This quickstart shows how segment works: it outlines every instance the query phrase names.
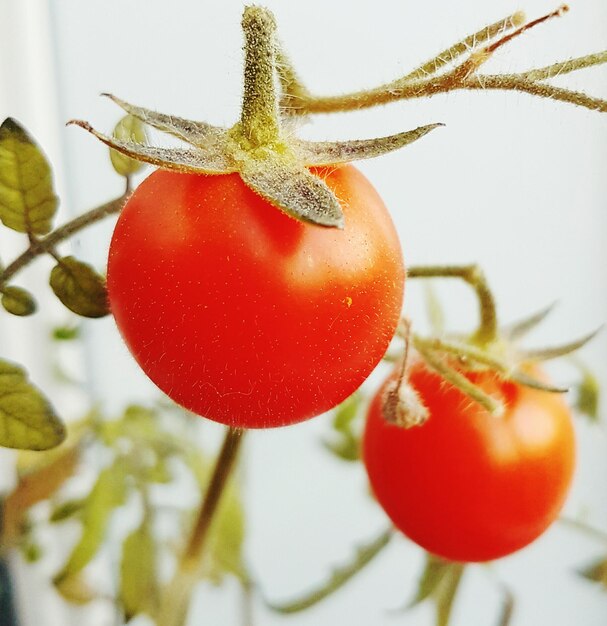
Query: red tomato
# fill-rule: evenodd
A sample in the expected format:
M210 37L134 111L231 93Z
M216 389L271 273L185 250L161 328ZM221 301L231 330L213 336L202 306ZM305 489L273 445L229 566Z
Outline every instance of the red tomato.
M528 388L499 379L491 372L468 374L469 378L485 390L504 402L506 409L504 416L494 417L419 361L411 367L410 381L429 411L430 418L423 426L405 430L388 423L382 416L383 390L392 376L374 398L369 411L363 446L364 461L373 490L379 502L396 526L412 540L430 552L453 561L487 561L507 555L525 546L538 537L556 518L565 500L573 474L575 451L573 426L569 410L560 396Z
M373 186L352 166L318 172L339 198L345 215L345 230L330 229L300 222L280 211L246 187L237 174L207 176L157 171L144 181L129 200L118 221L110 247L107 280L112 313L125 342L146 374L173 400L194 412L230 426L256 428L292 424L327 411L352 393L380 361L394 333L401 309L405 275L399 241L389 214Z

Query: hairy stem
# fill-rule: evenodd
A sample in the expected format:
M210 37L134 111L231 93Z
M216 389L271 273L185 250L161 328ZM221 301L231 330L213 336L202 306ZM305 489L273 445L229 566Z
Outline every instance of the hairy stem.
M0 285L4 285L21 270L37 257L43 254L51 253L57 245L80 231L110 215L119 213L130 195L130 186L127 182L127 189L123 195L89 211L73 219L41 239L31 239L29 247L0 273Z
M460 278L469 284L475 289L479 303L480 315L479 327L472 337L472 341L482 347L496 340L498 335L498 330L496 310L496 304L483 272L477 264L461 266L413 266L409 268L407 274L408 278Z
M200 579L199 572L201 562L211 526L219 506L224 489L235 466L244 431L240 429L230 428L226 434L218 457L213 470L209 484L186 548L173 578L164 591L162 595L156 621L159 626L183 626L187 617L187 610L190 602L193 589Z
M244 91L241 118L241 132L254 148L269 144L278 139L280 130L277 87L275 34L276 26L274 18L270 12L258 6L245 7L242 22L245 39Z

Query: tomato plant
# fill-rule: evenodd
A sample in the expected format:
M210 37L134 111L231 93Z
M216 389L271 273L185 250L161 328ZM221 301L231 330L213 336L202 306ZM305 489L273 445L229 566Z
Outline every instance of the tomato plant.
M175 401L196 413L232 426L251 427L279 426L304 420L332 408L355 390L381 359L395 330L402 304L404 270L400 245L391 220L378 194L358 170L350 166L317 172L341 201L345 216L344 230L320 228L291 218L246 187L237 174L207 176L157 171L139 186L123 210L111 242L107 280L111 309L126 343L146 374Z
M485 561L508 555L536 539L556 518L564 502L573 475L575 450L573 427L569 410L559 395L529 388L510 381L505 381L488 371L466 373L473 383L505 404L503 416L493 416L419 361L411 365L409 382L429 411L429 419L423 426L405 430L387 422L382 413L384 390L394 376L390 377L373 399L368 415L363 446L364 460L374 494L396 526L408 537L432 553L453 561Z

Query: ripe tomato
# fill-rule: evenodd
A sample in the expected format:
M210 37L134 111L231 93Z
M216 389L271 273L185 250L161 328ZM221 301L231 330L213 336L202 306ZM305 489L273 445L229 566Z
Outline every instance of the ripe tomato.
M360 385L381 359L394 333L401 309L405 275L399 241L391 220L377 192L358 170L350 166L318 172L339 198L345 215L345 230L328 229L292 219L246 187L237 174L208 176L156 171L139 186L123 210L111 241L107 278L111 309L125 342L146 374L172 399L193 412L228 425L253 428L291 424L322 413L342 401Z
M492 560L509 554L532 542L555 520L564 502L573 475L575 450L573 426L569 410L560 396L507 382L490 372L468 374L469 378L487 392L502 400L506 408L504 416L494 417L419 361L411 366L410 381L429 411L430 418L423 426L405 430L388 423L382 416L382 392L394 375L388 379L371 403L364 435L363 456L372 488L379 502L396 526L412 540L430 552L447 559L462 562Z

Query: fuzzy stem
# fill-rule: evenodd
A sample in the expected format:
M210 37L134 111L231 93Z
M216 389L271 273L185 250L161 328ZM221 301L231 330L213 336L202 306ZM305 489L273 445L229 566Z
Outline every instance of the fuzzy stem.
M486 409L490 414L498 417L502 415L504 411L503 405L485 392L479 387L475 385L464 375L450 367L432 352L414 340L413 344L416 349L423 358L427 365L433 369L443 378Z
M455 277L464 280L475 289L479 303L480 313L480 320L479 327L470 339L481 347L491 343L498 338L498 330L496 308L496 304L483 272L477 264L463 266L414 266L409 268L407 274L408 278L444 278Z
M463 54L469 52L480 45L489 41L509 30L520 26L524 20L524 14L521 12L517 12L476 32L450 47L444 50L432 59L405 76L397 82L403 82L421 79L437 73L440 69L454 61Z
M123 195L89 211L75 218L53 231L44 238L31 240L29 247L0 273L0 286L5 285L21 270L37 257L43 254L52 252L57 245L80 231L110 215L120 212L130 195L130 186L127 181L127 189Z
M280 130L276 68L276 51L275 36L276 25L273 15L267 10L257 6L245 7L242 20L245 42L244 90L241 118L241 132L254 148L270 144L279 138Z
M160 626L183 626L187 617L187 610L190 602L193 589L200 579L199 572L201 562L211 526L219 506L224 489L235 466L244 431L240 429L230 428L226 434L219 455L215 464L209 484L186 548L174 577L166 587L162 596L156 622Z

